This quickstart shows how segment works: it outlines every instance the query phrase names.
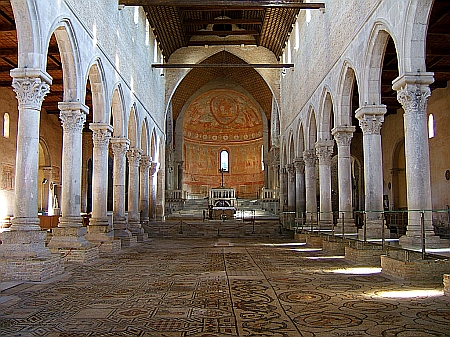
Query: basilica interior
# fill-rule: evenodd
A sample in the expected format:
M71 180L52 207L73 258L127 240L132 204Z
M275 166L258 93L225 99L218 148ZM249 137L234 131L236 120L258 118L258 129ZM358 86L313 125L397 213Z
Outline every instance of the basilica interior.
M0 336L286 336L448 336L450 311L450 59L450 4L445 0L60 0L0 0Z

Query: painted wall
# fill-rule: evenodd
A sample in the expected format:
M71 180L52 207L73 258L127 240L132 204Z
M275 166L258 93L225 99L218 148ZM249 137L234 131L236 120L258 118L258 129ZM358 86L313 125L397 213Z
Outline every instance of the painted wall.
M229 172L224 173L224 186L235 188L239 197L255 197L264 185L264 173L262 169L263 122L259 110L254 102L248 97L237 91L225 89L214 89L200 95L190 103L184 115L183 122L184 162L184 189L191 194L206 196L210 187L220 187L222 176L220 172L220 151L225 150L229 152Z

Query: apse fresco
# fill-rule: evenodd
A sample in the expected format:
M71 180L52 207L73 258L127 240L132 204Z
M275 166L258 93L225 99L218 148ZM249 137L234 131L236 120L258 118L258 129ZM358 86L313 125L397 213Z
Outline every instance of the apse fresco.
M235 188L239 197L255 197L263 186L264 180L261 160L263 140L263 123L260 111L253 101L241 93L231 90L213 90L200 95L190 104L185 113L183 123L184 147L184 161L185 165L184 174L184 188L191 194L206 195L208 188L220 186L222 177L219 171L220 165L219 155L221 150L227 150L229 154L229 172L224 173L224 186Z

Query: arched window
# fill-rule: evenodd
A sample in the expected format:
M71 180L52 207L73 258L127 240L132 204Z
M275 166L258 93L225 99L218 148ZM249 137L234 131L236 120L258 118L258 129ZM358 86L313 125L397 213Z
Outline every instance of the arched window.
M222 150L220 153L220 170L223 172L228 172L229 170L229 154L227 150Z
M435 137L435 126L434 115L432 114L431 113L428 117L428 135L430 139Z
M10 118L9 113L5 113L4 115L3 128L3 135L5 138L9 138L10 136Z

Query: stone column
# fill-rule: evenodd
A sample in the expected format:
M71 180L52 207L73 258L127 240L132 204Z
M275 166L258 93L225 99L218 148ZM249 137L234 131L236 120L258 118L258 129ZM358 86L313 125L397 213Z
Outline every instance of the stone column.
M128 218L129 228L133 235L136 236L138 241L143 241L143 230L140 223L139 210L138 208L139 204L139 167L141 156L142 150L138 148L130 148L127 153L127 156L129 164L129 174L128 197Z
M152 162L150 168L150 217L151 219L155 219L157 214L157 175L159 164L158 162Z
M160 219L160 220L164 219L165 213L165 194L164 185L163 183L165 179L165 170L161 169L161 167L160 163L157 163L158 166L157 166L155 174L156 178L155 198L156 202L156 209L155 213L156 219Z
M364 171L366 224L366 230L367 238L382 238L383 198L383 166L382 157L381 134L381 127L384 120L384 115L386 112L386 106L382 105L378 106L374 105L367 105L356 110L356 118L358 118L360 126L363 132Z
M49 207L53 205L51 205L49 203L50 187L52 182L53 170L53 169L50 165L50 167L44 167L42 168L43 172L43 178L47 180L46 184L42 184L42 181L40 181L42 190L42 207L44 211L46 210L48 215L49 214L53 214L52 213L53 210L50 211Z
M62 176L61 217L60 216L58 228L52 230L53 234L48 246L54 252L58 252L64 254L66 261L86 263L94 260L98 258L98 247L86 240L87 227L83 227L83 223L81 215L81 195L82 163L82 132L86 117L89 108L85 105L79 102L60 102L58 106L60 110L60 118L62 123L63 131Z
M140 218L141 224L148 224L149 218L149 169L152 163L152 156L141 156L140 165Z
M39 69L24 68L26 69L13 69L10 74L13 79L12 86L17 96L19 115L18 126L16 160L15 178L14 216L10 230L2 233L2 243L0 247L0 266L2 281L12 280L35 281L41 281L55 276L63 272L63 266L59 256L52 255L50 250L45 246L46 232L40 230L38 214L38 204L39 200L38 187L39 143L39 126L41 105L50 88L51 77Z
M114 156L113 181L113 212L114 234L114 238L121 240L121 246L128 246L132 245L134 241L131 233L128 228L127 218L125 212L125 191L126 169L126 154L129 148L130 141L127 138L115 137L111 139L111 144Z
M301 216L302 214L305 210L305 174L304 176L305 168L305 164L302 158L296 158L294 162L295 171L296 177L296 212L298 216Z
M354 126L341 126L333 129L332 134L337 144L338 154L338 169L339 203L339 223L341 226L343 222L352 226L348 229L354 229L354 224L352 202L352 190L351 153L350 149L351 141L355 128ZM341 217L344 216L344 219Z
M281 212L287 211L288 203L288 180L287 167L283 168L282 169L280 173L280 208Z
M420 246L421 242L421 223L420 212L415 212L411 210L425 210L424 215L424 222L426 242L426 247L439 247L440 240L438 236L435 236L432 224L432 211L430 161L428 140L427 101L431 93L429 85L434 82L433 73L420 73L416 74L408 74L396 79L393 83L393 89L397 91L397 99L402 104L404 111L405 146L406 168L407 191L408 211L408 226L406 236L400 237L400 244L403 246Z
M308 150L303 152L303 157L305 164L305 188L306 210L306 222L317 222L317 189L316 166L316 159L315 150Z
M323 141L318 141L316 144L316 154L319 160L319 183L320 193L319 191L320 199L320 212L319 217L322 224L331 226L333 221L332 207L331 194L331 158L333 153L334 141L332 140L327 140Z
M287 170L288 182L287 189L288 211L290 212L295 212L296 204L296 173L295 169L294 164L288 164L287 166Z
M91 123L90 128L93 132L93 166L92 189L92 216L88 228L88 233L86 237L89 241L100 246L100 252L109 253L120 250L120 241L114 242L114 238L113 225L108 218L107 211L108 183L108 164L109 142L113 129L109 124L97 123Z

